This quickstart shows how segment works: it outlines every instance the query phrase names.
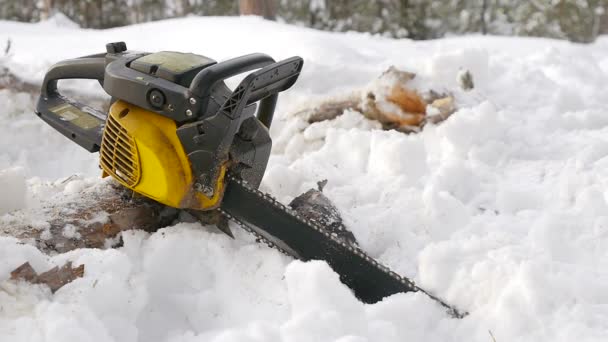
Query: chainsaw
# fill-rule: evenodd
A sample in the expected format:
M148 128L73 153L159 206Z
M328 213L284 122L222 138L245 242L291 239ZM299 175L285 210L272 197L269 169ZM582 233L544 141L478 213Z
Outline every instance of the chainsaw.
M258 240L300 260L325 260L360 300L366 303L375 303L390 295L402 292L421 291L446 308L453 316L463 317L458 310L369 257L357 244L346 241L323 225L323 220L314 220L302 215L258 190L268 163L272 142L269 132L279 93L288 89L295 83L303 67L303 58L293 57L277 62L268 55L255 53L219 62L197 54L166 51L151 53L128 50L124 42L106 44L106 52L60 62L51 67L44 79L36 111L39 117L65 136L90 152L99 152L99 162L104 177L110 176L128 189L168 206L198 212L216 211L256 236ZM96 79L111 97L111 104L107 113L80 103L61 94L56 86L61 79ZM248 73L234 89L228 88L225 80Z

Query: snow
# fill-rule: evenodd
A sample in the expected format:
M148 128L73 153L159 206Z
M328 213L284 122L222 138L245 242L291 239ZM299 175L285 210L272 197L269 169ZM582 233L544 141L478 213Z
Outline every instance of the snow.
M371 306L358 302L324 262L297 262L259 244L237 228L235 241L193 223L179 223L151 235L137 230L123 234L124 247L106 250L83 249L51 256L9 237L0 237L0 340L72 341L407 341L601 341L608 336L608 149L608 38L603 37L590 46L543 39L470 36L419 42L351 33L328 33L263 21L258 18L186 18L101 31L0 21L0 43L10 38L14 45L4 64L26 79L39 82L50 65L62 59L101 52L106 42L124 40L131 49L193 51L221 60L258 50L278 59L300 54L306 61L301 77L294 88L282 94L273 128L274 150L261 188L285 203L327 178L325 193L339 208L346 223L368 253L431 292L471 313L461 320L450 318L440 306L421 294L397 294ZM104 190L95 158L32 116L33 100L26 95L0 91L0 227L21 221L45 229L45 205L59 207L85 193ZM417 73L418 86L454 92L459 110L442 125L428 126L416 136L378 130L378 125L351 111L332 121L308 125L302 117L289 114L321 98L342 96L366 87L389 65ZM85 265L85 275L52 294L44 286L8 281L10 271L27 260L39 273L69 261ZM470 70L476 87L468 93L458 89L458 74Z
M78 227L75 227L77 226L70 224L66 224L68 225L65 225L62 231L62 235L67 238L75 239L79 239L81 236L79 232L78 231Z
M19 168L12 168L8 169L0 170L0 189L2 189L3 194L0 198L0 214L3 214L20 209L25 208L25 195L27 190L26 187L25 178Z
M40 21L37 25L42 27L57 28L78 29L79 25L73 21L64 14L60 12L54 12L50 17L45 20Z

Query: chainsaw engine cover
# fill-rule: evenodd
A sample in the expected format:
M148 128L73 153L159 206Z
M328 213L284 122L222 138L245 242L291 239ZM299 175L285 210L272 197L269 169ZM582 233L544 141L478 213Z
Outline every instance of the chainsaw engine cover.
M130 68L146 74L158 77L185 87L189 87L192 80L202 69L217 63L217 62L207 57L190 53L184 53L168 51L161 51L163 52L152 53L136 59L130 63Z
M110 175L128 188L164 204L178 208L185 208L203 210L216 207L219 203L223 182L223 178L217 185L213 196L208 197L194 190L194 178L190 162L176 134L176 125L173 120L122 101L117 101L111 106L102 139L100 153L100 163L105 175ZM226 171L224 167L221 171L223 177Z

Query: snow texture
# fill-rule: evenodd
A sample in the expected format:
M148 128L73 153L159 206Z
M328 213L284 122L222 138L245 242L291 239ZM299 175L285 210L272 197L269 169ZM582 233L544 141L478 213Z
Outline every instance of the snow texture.
M472 36L420 42L396 40L355 33L336 34L272 23L256 18L189 18L101 31L78 29L73 27L0 22L0 42L12 39L11 55L3 62L23 78L39 82L50 65L60 60L103 51L106 42L125 40L131 49L192 51L221 60L260 50L278 59L300 54L306 63L295 87L281 96L273 129L274 150L261 188L285 203L327 178L326 195L335 203L360 244L368 253L442 298L471 313L464 320L450 319L442 308L421 294L396 294L375 305L360 304L324 262L297 262L261 245L234 226L235 241L192 223L180 223L153 234L135 231L124 233L124 247L109 250L83 249L50 257L12 238L0 237L0 341L338 341L342 342L395 341L603 341L608 335L608 94L608 37L588 46L541 39ZM96 158L61 136L32 114L34 103L29 96L0 89L0 225L23 221L44 229L43 206L51 200L58 205L94 184L102 187ZM350 111L335 120L310 125L290 113L325 96L339 96L364 87L390 65L416 73L419 86L454 92L459 110L442 125L428 125L420 134L410 135L378 130L378 125ZM8 281L10 271L27 261L40 273L68 261L86 266L85 275L52 294L43 286ZM475 89L469 92L459 91L458 75L468 69L474 77Z

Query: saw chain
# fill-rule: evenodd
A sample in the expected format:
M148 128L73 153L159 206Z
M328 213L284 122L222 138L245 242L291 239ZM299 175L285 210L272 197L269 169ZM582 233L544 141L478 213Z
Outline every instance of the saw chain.
M450 317L461 318L467 315L436 296L416 285L413 281L396 273L369 256L358 246L342 239L336 232L332 232L321 225L318 221L305 218L294 210L284 205L271 196L252 187L246 182L228 174L226 191L219 211L229 219L235 222L242 228L255 236L256 240L287 255L304 261L311 260L325 260L339 276L341 281L353 290L355 295L364 303L375 303L392 294L403 292L421 292L447 309Z

